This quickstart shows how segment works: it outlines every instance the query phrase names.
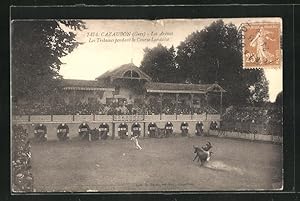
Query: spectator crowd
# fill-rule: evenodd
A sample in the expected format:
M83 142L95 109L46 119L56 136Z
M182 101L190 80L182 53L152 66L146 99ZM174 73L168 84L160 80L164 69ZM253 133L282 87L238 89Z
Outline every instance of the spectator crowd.
M278 107L228 107L222 118L223 121L236 122L249 122L259 124L267 124L271 123L276 124L282 124L282 108Z
M162 114L175 114L177 110L177 114L189 114L193 113L200 114L204 113L213 114L217 114L218 112L210 106L204 106L200 108L192 108L188 105L184 104L178 104L176 109L176 105L171 102L164 103L161 108L159 103L155 102L151 102L148 104L143 105L142 103L126 104L122 104L112 103L108 104L94 103L95 104L87 103L83 103L79 102L74 104L60 103L58 104L34 103L19 105L13 104L12 111L14 115L69 115L88 115L92 114L99 115L121 115L144 114L160 114L160 109Z
M221 130L235 131L239 132L250 133L262 133L276 135L282 135L282 127L283 123L282 108L277 106L271 107L232 107L228 108L222 117Z

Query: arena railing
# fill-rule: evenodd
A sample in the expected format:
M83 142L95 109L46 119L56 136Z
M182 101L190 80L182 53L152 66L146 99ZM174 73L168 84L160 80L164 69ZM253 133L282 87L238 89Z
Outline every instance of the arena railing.
M174 115L166 114L162 114L154 115L156 114L144 115L140 114L134 115L96 115L92 114L90 115L12 115L12 120L18 122L86 122L95 122L93 121L99 122L103 121L107 122L120 121L126 121L130 122L135 121L186 121L215 120L220 120L220 115L212 114L172 114Z

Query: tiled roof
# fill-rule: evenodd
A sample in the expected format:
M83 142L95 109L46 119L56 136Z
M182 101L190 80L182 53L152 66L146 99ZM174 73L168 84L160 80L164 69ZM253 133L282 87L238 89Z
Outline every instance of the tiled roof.
M150 77L136 66L134 64L130 63L129 64L125 64L113 70L109 71L108 71L96 78L98 80L104 79L107 78L122 78L124 77L124 73L130 70L134 71L138 73L140 77L136 79L144 79L148 81L152 80L151 79L151 77Z
M147 92L160 93L205 93L209 91L224 92L225 92L225 90L217 84L188 84L170 83L150 82L149 82L145 84L145 89L146 87Z
M112 86L107 82L103 82L91 80L83 80L67 79L63 79L62 81L62 85L65 90L71 89L84 90L114 90L114 87Z

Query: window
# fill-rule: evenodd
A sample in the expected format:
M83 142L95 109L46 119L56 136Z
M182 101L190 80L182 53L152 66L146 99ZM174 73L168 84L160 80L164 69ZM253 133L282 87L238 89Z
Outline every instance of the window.
M123 76L123 77L138 78L140 77L138 73L137 72L132 70L129 70L125 72Z
M132 71L132 77L139 78L139 74L135 71Z

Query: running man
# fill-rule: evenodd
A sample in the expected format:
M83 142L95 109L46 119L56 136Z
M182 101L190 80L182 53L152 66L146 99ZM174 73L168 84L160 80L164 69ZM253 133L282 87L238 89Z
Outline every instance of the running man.
M137 138L139 137L137 136L133 136L129 139L132 140L135 144L136 149L141 150L142 150L142 147L140 146Z

